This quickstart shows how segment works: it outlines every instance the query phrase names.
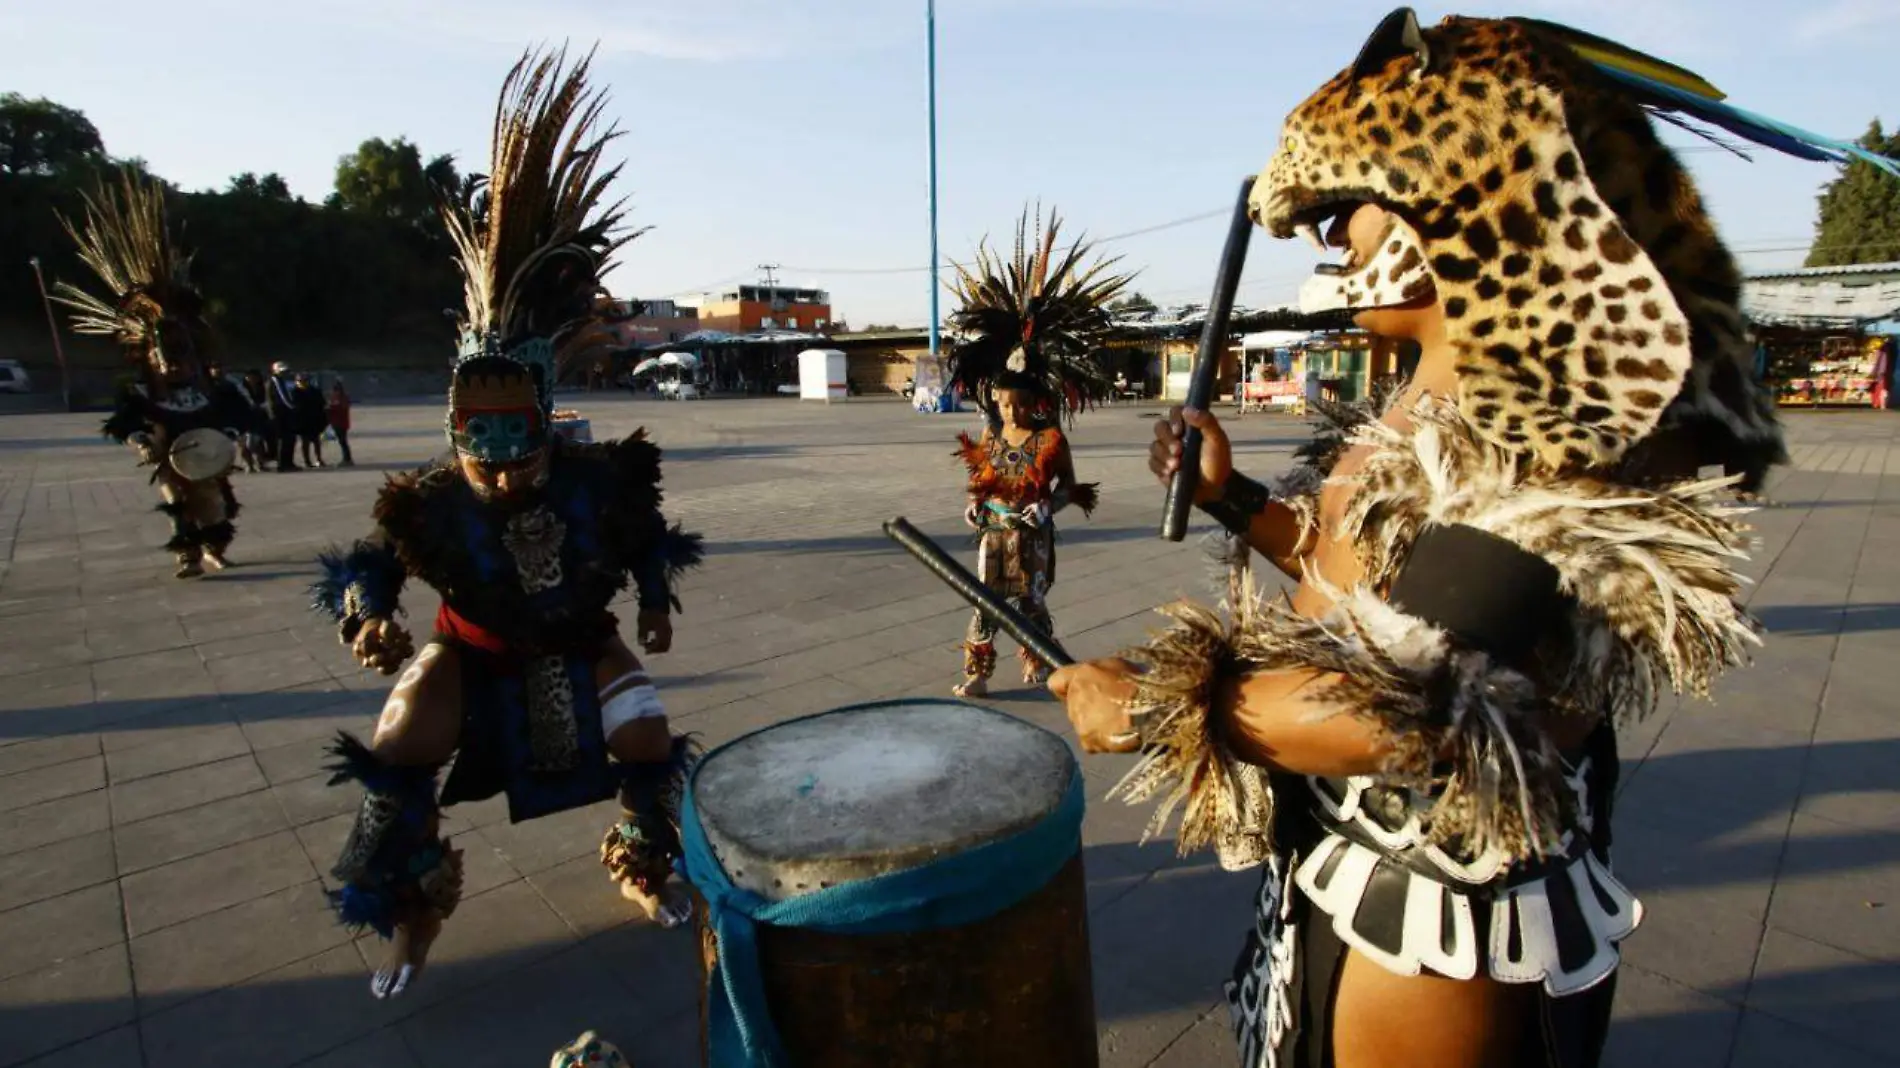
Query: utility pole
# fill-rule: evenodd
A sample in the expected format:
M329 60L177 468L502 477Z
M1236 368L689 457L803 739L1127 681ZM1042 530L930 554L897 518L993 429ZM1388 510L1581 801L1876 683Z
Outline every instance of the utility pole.
M936 81L934 0L926 0L928 103L928 155L929 177L928 194L929 216L929 276L930 294L929 353L934 361L940 354L940 325L939 302L940 297L938 227L938 197L936 115Z
M775 273L781 265L775 263L759 264L758 268L764 275L764 279L768 292L768 301L776 299L776 282Z
M72 409L68 368L63 353L57 322L44 281L40 260L36 257L31 257L28 261L35 274L38 287L48 319L50 333L60 374L63 409L69 413Z

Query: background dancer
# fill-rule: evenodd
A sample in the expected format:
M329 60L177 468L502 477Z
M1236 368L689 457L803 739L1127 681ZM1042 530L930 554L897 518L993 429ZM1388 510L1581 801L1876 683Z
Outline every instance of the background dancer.
M176 251L169 232L162 187L126 170L116 191L102 185L87 198L84 227L60 220L77 243L81 259L98 277L110 296L102 299L64 282L57 286L58 300L72 308L74 331L113 338L138 370L135 381L121 392L114 412L102 425L105 436L136 449L142 466L149 466L173 533L165 548L176 555L178 579L201 576L205 564L224 569L239 507L229 478L238 465L237 439L248 428L249 410L237 393L207 380L203 370L210 332L204 317L205 300L188 279L189 256Z
M1028 210L1019 219L1013 259L1007 263L980 246L974 268L959 267L955 287L960 306L949 322L968 337L950 355L950 383L976 398L987 420L980 441L960 433L958 455L968 470L966 523L978 532L978 577L1052 635L1055 628L1045 601L1056 571L1054 514L1072 504L1091 514L1097 502L1096 483L1077 483L1071 451L1058 422L1108 392L1109 383L1091 358L1109 321L1107 306L1133 278L1109 273L1113 258L1084 265L1091 248L1080 240L1061 253L1055 248L1061 221L1052 215L1045 230L1038 210L1033 238ZM980 612L974 614L964 641L964 679L953 691L960 697L982 696L995 669L995 626ZM1049 669L1026 649L1021 651L1024 682L1039 686Z
M576 446L550 429L558 353L591 325L598 281L630 234L621 224L622 208L599 200L618 169L600 167L611 132L595 131L603 99L586 85L587 59L566 70L564 54L523 57L502 86L488 181L471 206L448 215L467 289L462 355L453 373L447 426L453 457L389 482L375 505L376 535L325 557L315 596L363 664L392 675L411 654L411 637L396 621L404 578L418 577L444 597L432 637L397 681L369 746L345 735L337 742L337 781L355 779L367 793L336 869L339 917L391 938L390 954L371 982L377 998L403 992L460 896L460 856L439 833L440 807L506 792L511 820L519 822L620 796L623 813L602 842L602 860L629 899L669 926L686 918L683 901L662 896L679 843L673 808L690 747L672 736L652 680L622 638L608 604L633 580L638 589L638 637L648 653L671 647L672 575L699 560L699 538L667 525L660 511L660 452L639 432L618 441ZM438 799L435 772L453 756L455 766Z

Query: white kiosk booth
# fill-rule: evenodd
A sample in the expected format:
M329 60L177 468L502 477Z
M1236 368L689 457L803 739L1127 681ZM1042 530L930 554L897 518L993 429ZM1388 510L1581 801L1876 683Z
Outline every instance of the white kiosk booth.
M826 349L807 349L798 354L800 388L799 395L801 400L825 400L844 399L847 395L847 356L843 351Z

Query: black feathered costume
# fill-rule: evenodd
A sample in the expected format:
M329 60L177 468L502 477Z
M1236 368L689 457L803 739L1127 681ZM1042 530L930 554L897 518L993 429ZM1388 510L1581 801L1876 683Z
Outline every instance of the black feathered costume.
M238 454L235 442L249 425L250 410L231 383L211 379L203 373L211 333L204 317L205 300L189 280L189 259L172 245L162 187L127 170L115 189L104 185L86 196L83 226L61 219L84 261L110 294L104 299L64 282L56 287L59 301L74 310L73 325L77 332L109 337L119 344L135 371L101 429L106 438L135 447L162 499L157 509L170 520L173 535L164 547L176 556L180 579L201 575L204 561L223 567L239 508L229 477ZM230 465L205 462L205 457L229 455Z

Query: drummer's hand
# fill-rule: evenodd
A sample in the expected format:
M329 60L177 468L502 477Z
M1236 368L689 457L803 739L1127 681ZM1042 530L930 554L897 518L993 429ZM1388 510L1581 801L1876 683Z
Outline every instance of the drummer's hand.
M1134 731L1127 706L1135 692L1133 678L1139 670L1127 661L1115 657L1064 667L1050 675L1047 686L1056 697L1064 702L1069 719L1084 751L1092 753L1125 753L1140 749L1139 735Z
M1154 424L1155 441L1150 450L1150 469L1164 485L1170 483L1178 466L1186 429L1191 426L1201 431L1200 476L1195 495L1195 504L1205 503L1219 497L1232 468L1231 444L1217 418L1207 411L1174 407L1166 419L1159 420Z
M637 637L643 649L649 653L665 653L669 651L672 643L673 630L669 613L662 611L640 611L636 619Z
M352 651L360 664L386 675L393 675L414 652L413 642L410 635L400 624L388 619L369 619L360 628L352 645Z

